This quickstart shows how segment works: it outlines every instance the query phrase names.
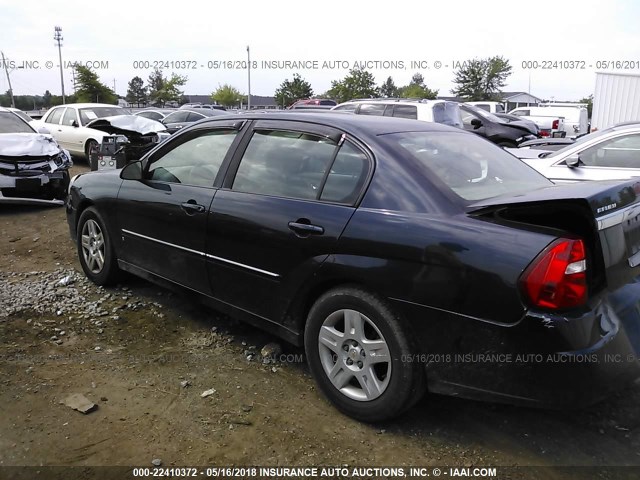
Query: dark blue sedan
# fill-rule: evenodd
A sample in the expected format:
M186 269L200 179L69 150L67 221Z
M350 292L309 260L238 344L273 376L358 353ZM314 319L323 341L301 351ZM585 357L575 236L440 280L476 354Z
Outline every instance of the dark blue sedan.
M401 119L320 113L278 113L220 116L195 123L120 171L84 174L73 178L67 203L68 222L84 273L98 285L113 283L122 270L197 295L204 303L305 347L308 364L322 391L342 412L368 422L394 417L412 406L425 391L530 405L580 405L594 400L638 377L640 370L629 331L636 331L640 290L628 287L640 273L640 184L634 181L557 186L505 151L474 134L438 124Z

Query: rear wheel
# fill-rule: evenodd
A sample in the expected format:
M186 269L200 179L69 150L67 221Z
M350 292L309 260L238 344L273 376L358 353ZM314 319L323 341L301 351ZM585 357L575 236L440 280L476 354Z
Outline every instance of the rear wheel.
M370 422L381 421L397 416L414 404L421 396L424 390L424 374L419 364L410 361L412 350L406 329L384 301L377 296L355 287L346 287L329 291L317 300L309 314L305 334L305 348L310 368L321 390L339 410L359 420Z
M118 278L120 273L109 234L105 226L103 219L94 207L90 207L83 211L78 222L77 235L77 248L80 263L86 275L90 280L99 285L107 285L115 282Z

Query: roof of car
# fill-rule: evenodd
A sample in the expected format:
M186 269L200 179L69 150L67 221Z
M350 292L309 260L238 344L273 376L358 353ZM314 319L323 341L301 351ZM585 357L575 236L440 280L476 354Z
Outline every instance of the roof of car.
M349 131L359 131L366 134L377 135L398 132L414 131L437 132L465 132L464 130L434 122L425 122L395 117L352 115L347 115L337 112L326 112L318 113L314 112L298 113L293 109L285 112L269 113L246 113L217 116L208 120L213 122L223 119L231 119L240 120L244 119L259 120L269 120L280 121L285 120L319 124ZM207 123L203 119L202 123Z
M122 107L113 104L91 103L73 103L69 104L58 105L55 107L71 107L82 108L101 107L122 108Z

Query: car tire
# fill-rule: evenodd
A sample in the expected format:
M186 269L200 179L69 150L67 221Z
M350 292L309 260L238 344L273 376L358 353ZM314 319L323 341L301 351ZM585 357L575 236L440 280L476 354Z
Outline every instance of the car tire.
M86 142L85 147L85 157L88 163L90 164L91 160L91 152L97 149L98 149L99 145L97 141L92 139L90 139Z
M420 364L411 361L413 351L409 331L382 298L357 287L343 287L328 291L315 302L308 315L304 341L309 367L319 387L326 396L340 411L360 421L375 422L391 419L403 413L421 398L425 388L425 376Z
M110 236L107 230L103 219L94 207L89 207L83 211L79 219L77 229L77 250L80 263L85 275L93 282L98 285L108 285L116 282L120 275L119 269Z

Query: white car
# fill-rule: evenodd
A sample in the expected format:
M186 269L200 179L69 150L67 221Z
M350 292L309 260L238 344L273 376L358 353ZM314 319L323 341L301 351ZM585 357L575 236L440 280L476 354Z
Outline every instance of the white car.
M572 143L558 150L537 149L533 146L507 150L556 183L562 183L591 180L622 180L640 176L640 123L629 123L615 126L583 136Z
M97 147L101 142L106 133L96 129L86 128L86 124L98 118L130 114L128 110L115 105L92 103L79 103L56 106L49 109L37 125L46 127L62 148L68 150L72 155L84 157L88 160L90 151Z
M48 204L63 205L69 183L69 168L73 165L69 153L60 147L50 135L37 133L31 125L11 110L0 107L0 203L35 204Z
M405 118L440 123L461 128L463 127L462 117L458 103L456 102L441 100L417 100L384 98L374 99L357 99L342 103L331 108L332 111L336 111L349 112L362 115L368 115L387 116Z

